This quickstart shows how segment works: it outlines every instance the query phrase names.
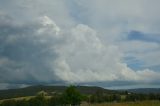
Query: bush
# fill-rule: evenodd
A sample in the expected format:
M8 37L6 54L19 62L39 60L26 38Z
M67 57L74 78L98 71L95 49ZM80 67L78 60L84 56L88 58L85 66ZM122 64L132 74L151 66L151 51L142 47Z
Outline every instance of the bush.
M29 106L29 105L28 101L24 100L19 100L17 101L16 102L16 106Z
M44 95L42 94L38 94L35 98L31 98L28 102L29 102L29 106L48 106L48 104L47 100L46 100Z
M13 98L12 100L6 100L1 103L1 106L16 106L16 102Z

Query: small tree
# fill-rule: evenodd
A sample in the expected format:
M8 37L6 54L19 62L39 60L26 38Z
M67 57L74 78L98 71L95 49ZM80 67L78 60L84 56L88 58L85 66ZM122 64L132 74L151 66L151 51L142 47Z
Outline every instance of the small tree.
M65 91L62 96L62 104L66 104L64 105L68 104L73 105L80 105L82 98L82 97L79 91L75 89L77 88L74 86L69 86Z

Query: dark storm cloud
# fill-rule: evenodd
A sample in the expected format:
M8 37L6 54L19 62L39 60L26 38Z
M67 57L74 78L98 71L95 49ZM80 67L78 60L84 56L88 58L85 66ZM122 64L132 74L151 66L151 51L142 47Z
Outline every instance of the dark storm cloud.
M54 44L54 40L49 37L45 37L45 39L43 37L48 35L37 35L37 31L39 27L37 24L33 25L34 24L24 25L15 25L13 24L14 20L8 16L0 16L0 67L0 82L4 83L30 83L28 84L47 82L47 83L52 82L52 83L56 82L57 77L54 74L54 73L53 69L49 66L51 64L47 64L52 60L53 61L56 57L57 54L53 51L49 49L52 49L51 44ZM6 20L6 22L4 17L9 17ZM41 40L45 40L48 42L44 42Z
M159 2L153 1L138 0L121 2L116 0L115 1L105 0L97 1L99 0L82 0L78 1L72 0L68 1L64 0L0 0L0 88L11 88L15 86L42 84L62 84L66 83L69 84L76 83L80 84L83 83L90 85L107 86L128 86L147 83L152 86L156 80L158 83L160 78L159 67L160 59L156 57L160 57L159 42L159 35L150 36L150 34L159 34ZM136 65L135 64L143 65L143 69ZM146 63L140 64L137 62L141 61ZM126 39L122 43L121 39ZM126 62L125 57L129 57ZM125 32L130 32L129 35ZM152 8L153 5L156 8ZM156 66L156 72L154 66ZM135 59L129 58L134 57ZM152 69L148 67L153 67ZM140 32L133 32L138 31Z

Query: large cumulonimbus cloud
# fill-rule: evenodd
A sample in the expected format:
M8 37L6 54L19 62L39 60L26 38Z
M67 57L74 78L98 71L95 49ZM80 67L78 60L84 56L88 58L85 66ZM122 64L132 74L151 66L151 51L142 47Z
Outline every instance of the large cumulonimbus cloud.
M0 27L1 31L0 42L0 49L1 47L0 56L0 73L1 83L24 84L28 84L47 83L51 84L60 83L81 83L94 82L117 81L130 81L135 82L140 81L144 81L148 82L156 80L160 78L160 74L155 72L148 69L142 70L136 72L129 68L126 64L121 61L123 56L123 54L116 45L104 45L99 37L97 32L93 29L86 25L80 24L66 31L58 27L53 20L46 16L37 18L35 22L24 24L14 24L14 20L2 21L3 23ZM6 23L9 21L10 24Z
M72 0L68 1L62 0L49 0L45 1L41 0L16 0L12 1L7 0L3 1L0 1L0 88L13 87L20 85L21 87L32 84L69 84L73 83L84 84L99 84L104 87L107 86L123 86L125 85L130 86L131 84L136 85L140 84L153 85L159 84L160 75L159 70L160 61L158 57L160 56L159 41L159 26L158 22L160 22L159 8L159 1L149 1L141 0L127 1L123 2L115 0L109 1L111 0L82 0L76 1ZM149 7L151 4L154 8Z

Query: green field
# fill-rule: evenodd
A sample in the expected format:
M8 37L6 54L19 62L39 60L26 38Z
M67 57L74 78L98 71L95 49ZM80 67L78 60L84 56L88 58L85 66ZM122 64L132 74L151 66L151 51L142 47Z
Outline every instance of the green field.
M96 104L92 104L84 103L80 106L160 106L160 101L144 101L140 102L130 102L116 103L106 103Z

